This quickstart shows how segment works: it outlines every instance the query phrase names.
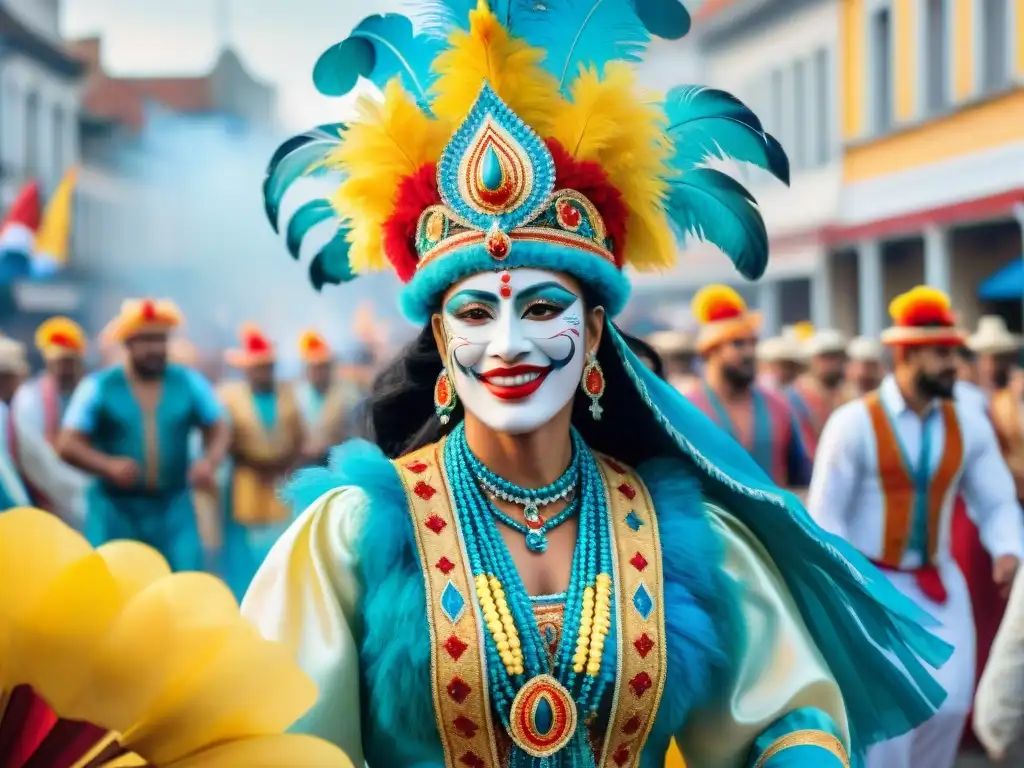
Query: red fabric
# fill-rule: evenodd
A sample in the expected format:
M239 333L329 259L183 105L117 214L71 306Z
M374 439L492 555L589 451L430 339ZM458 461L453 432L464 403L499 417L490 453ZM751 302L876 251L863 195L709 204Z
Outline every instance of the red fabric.
M710 306L706 309L706 322L712 322L737 318L743 315L747 309L727 300L713 301Z
M948 594L937 567L933 565L926 566L912 571L900 571L900 569L894 569L878 561L872 561L874 565L883 571L894 572L907 572L912 573L919 588L924 595L937 604L945 604L948 599Z
M30 687L22 685L15 687L0 720L0 768L21 768L29 759L46 738L58 721L57 717L41 698L36 695Z

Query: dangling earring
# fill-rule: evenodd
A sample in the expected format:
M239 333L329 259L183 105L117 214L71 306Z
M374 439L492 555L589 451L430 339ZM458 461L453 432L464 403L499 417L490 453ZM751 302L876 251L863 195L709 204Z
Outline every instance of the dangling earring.
M451 413L455 410L457 397L455 390L449 377L446 368L442 368L436 380L434 388L434 400L435 412L443 426L449 423Z
M588 361L583 371L581 386L586 395L590 398L591 402L589 409L594 420L600 420L603 410L599 402L604 393L606 384L605 376L594 352L589 352Z

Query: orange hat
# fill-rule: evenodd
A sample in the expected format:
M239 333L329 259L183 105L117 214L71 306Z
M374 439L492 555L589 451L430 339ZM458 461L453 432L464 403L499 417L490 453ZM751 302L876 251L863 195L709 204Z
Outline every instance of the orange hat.
M938 289L927 286L918 286L898 296L890 303L889 312L894 324L882 332L880 341L889 346L942 345L959 346L965 342L967 334L957 326L957 321L948 296Z
M276 362L276 353L272 343L255 325L247 324L242 327L239 337L241 342L241 349L229 349L225 354L225 358L228 364L237 368L243 368Z
M48 319L40 325L35 334L35 345L46 361L66 358L81 357L85 355L87 348L86 336L82 328L76 323L68 318L59 316Z
M761 313L750 311L742 297L732 287L716 284L705 287L696 293L691 303L691 311L700 326L697 342L697 351L702 355L721 344L735 339L758 335L761 324Z
M313 330L307 330L301 336L299 342L300 355L303 362L309 364L318 364L331 362L333 355L331 348L320 334Z
M137 335L145 333L169 333L183 323L182 314L174 302L164 299L145 298L124 300L118 316L104 329L103 335L109 339L124 342Z

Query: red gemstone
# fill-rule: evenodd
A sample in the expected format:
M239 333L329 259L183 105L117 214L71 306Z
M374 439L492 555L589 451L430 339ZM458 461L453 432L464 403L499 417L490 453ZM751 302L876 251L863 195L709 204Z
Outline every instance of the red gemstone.
M623 732L627 735L634 735L640 728L642 724L640 716L634 715L623 724Z
M445 575L451 572L456 566L446 557L442 556L434 566Z
M406 465L406 468L410 471L416 474L420 474L428 469L428 465L421 461L415 461Z
M653 682L649 674L645 672L640 672L634 677L632 679L629 684L635 696L639 697L643 695L646 691L650 689L653 684Z
M604 385L603 377L600 371L596 368L592 368L587 375L586 382L587 393L596 396L600 395L603 391Z
M471 687L463 680L456 675L447 686L447 691L449 695L456 703L461 704L467 699L471 692Z
M443 376L438 379L435 389L435 399L438 405L444 407L448 405L450 398L447 376Z
M488 238L487 245L488 252L496 259L502 259L508 254L508 243L504 238L495 236L497 237Z
M502 285L499 290L500 296L505 299L511 298L512 293L511 288L507 285Z
M618 486L618 490L628 499L631 500L635 499L636 495L636 490L633 486L628 483L624 482Z
M444 645L445 649L456 662L468 648L467 644L460 640L456 635L452 634L447 640Z
M447 524L442 518L437 515L430 515L425 522L426 527L436 534L440 534Z
M564 202L559 205L558 213L562 223L566 228L574 229L579 226L581 219L580 213L574 206L566 202Z
M631 558L630 562L638 571L642 571L648 566L648 561L644 558L640 552L638 552Z
M486 763L473 752L467 752L460 758L460 762L470 768L486 768Z
M625 765L630 760L630 751L628 745L624 744L620 744L615 750L612 755L612 758L616 765L621 766Z
M453 722L457 733L463 738L470 739L475 736L478 726L472 720L460 714Z
M645 658L654 647L655 643L648 635L647 633L643 633L634 641L634 645L642 659Z
M608 466L617 474L626 474L626 469L620 464L612 459L607 459L606 457L605 461Z
M511 275L507 272L503 272L500 277L500 281L503 283L509 283L511 279Z
M416 484L413 490L417 496L426 501L432 498L436 491L433 487L425 482L421 481Z

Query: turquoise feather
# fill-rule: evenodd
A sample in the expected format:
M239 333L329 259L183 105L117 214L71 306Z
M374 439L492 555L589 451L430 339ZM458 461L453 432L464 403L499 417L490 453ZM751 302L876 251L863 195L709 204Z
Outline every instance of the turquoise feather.
M264 205L266 214L275 232L279 231L279 220L280 206L284 196L295 181L304 176L314 176L326 173L326 169L314 167L322 162L330 151L340 143L347 126L342 123L322 125L288 139L275 152L268 166L263 187Z
M423 8L419 16L423 19L424 30L429 34L446 37L455 29L469 30L469 14L477 8L477 0L428 0L417 4ZM522 10L528 5L535 5L538 0L490 0L489 5L490 10L506 29L514 33L514 29L517 12Z
M321 55L314 68L313 79L318 90L326 96L343 96L351 92L362 76L381 88L395 76L400 76L405 87L424 108L429 104L428 92L435 77L431 70L431 64L444 47L442 41L428 34L415 34L411 20L400 14L371 15L357 25L349 37L330 48Z
M666 39L681 39L689 32L691 25L691 19L689 13L681 0L631 0L635 11L646 29L651 35Z
M352 270L348 257L350 246L348 240L348 230L340 226L333 238L324 246L311 262L309 269L309 278L315 290L321 291L324 285L338 285L355 279L358 275Z
M686 173L670 183L667 205L669 218L680 233L688 233L715 245L731 258L738 271L745 277L752 280L760 278L768 263L768 238L763 220L752 196L743 186L726 174L710 168L697 168Z
M789 161L784 150L776 139L764 131L756 115L737 99L724 91L698 86L687 85L674 88L668 93L665 103L665 110L668 121L667 133L676 149L672 160L673 166L684 173L702 164L709 158L731 158L763 168L784 183L789 184Z
M299 260L302 242L309 230L321 223L336 216L329 200L323 199L315 199L306 203L297 210L289 221L286 234L286 244L289 252L294 259Z

